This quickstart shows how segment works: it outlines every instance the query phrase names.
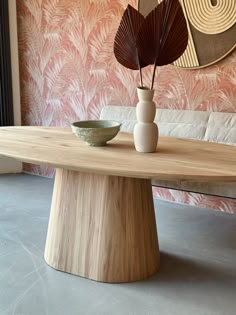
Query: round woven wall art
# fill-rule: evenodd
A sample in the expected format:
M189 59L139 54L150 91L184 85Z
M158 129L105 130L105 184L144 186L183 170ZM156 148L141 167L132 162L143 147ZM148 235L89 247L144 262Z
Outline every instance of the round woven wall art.
M187 22L189 33L189 40L187 48L183 55L173 64L177 66L187 68L198 68L207 66L215 63L225 57L236 48L236 0L179 0L182 6ZM161 0L139 0L139 10L145 17Z

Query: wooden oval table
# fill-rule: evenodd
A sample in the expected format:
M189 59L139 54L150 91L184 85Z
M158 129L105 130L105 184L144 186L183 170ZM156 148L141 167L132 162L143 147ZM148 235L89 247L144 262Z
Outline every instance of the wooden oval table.
M203 181L236 181L236 147L200 141L174 138L170 137L160 137L156 153L137 153L134 148L132 134L120 133L105 147L90 147L76 138L70 129L66 129L39 127L9 127L0 129L0 155L30 163L51 165L56 168L56 174L45 251L45 259L48 264L56 269L98 281L109 282L129 282L143 279L155 273L159 267L159 250L152 194L151 179L155 178L164 179L183 179Z

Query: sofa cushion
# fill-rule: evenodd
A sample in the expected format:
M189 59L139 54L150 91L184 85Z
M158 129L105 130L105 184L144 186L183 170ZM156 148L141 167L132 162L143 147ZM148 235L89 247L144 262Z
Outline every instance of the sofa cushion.
M233 145L236 145L236 113L226 113L182 110L157 109L155 121L158 125L160 135L196 139ZM236 182L209 183L197 182L187 180L171 181L152 180L152 184L156 186L187 191L197 192L207 194L225 197L236 198ZM121 131L132 132L136 123L136 116L135 107L127 106L105 106L102 110L100 119L116 120L122 123Z
M198 139L200 140L204 139L205 134L208 120L209 120L210 112L198 111L196 116L196 111L161 109L157 109L155 121L158 125L159 133L160 135L177 137L186 138ZM121 130L128 132L133 132L134 127L136 123L136 116L135 107L127 106L105 106L102 110L101 114L100 119L106 119L117 120L122 123Z
M213 142L217 142L232 145L236 145L236 113L228 113L216 112L212 112L210 115L205 135L204 140Z

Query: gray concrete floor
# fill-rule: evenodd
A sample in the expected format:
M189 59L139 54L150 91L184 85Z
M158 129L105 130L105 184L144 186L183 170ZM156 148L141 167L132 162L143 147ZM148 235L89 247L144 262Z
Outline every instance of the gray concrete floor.
M144 281L127 284L104 284L60 272L51 268L44 262L43 255L53 184L53 180L23 174L21 175L0 175L0 315L14 314L21 315L88 315L92 314L105 315L150 315L154 314L167 315L177 314L182 315L219 315L236 315L236 216L193 207L155 200L157 221L161 254L161 267L159 272L154 276Z

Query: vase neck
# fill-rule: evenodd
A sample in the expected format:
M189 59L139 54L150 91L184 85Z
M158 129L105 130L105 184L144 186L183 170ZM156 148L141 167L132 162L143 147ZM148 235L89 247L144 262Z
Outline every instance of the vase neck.
M152 101L153 99L154 94L154 90L151 90L147 88L137 88L137 92L139 101Z

